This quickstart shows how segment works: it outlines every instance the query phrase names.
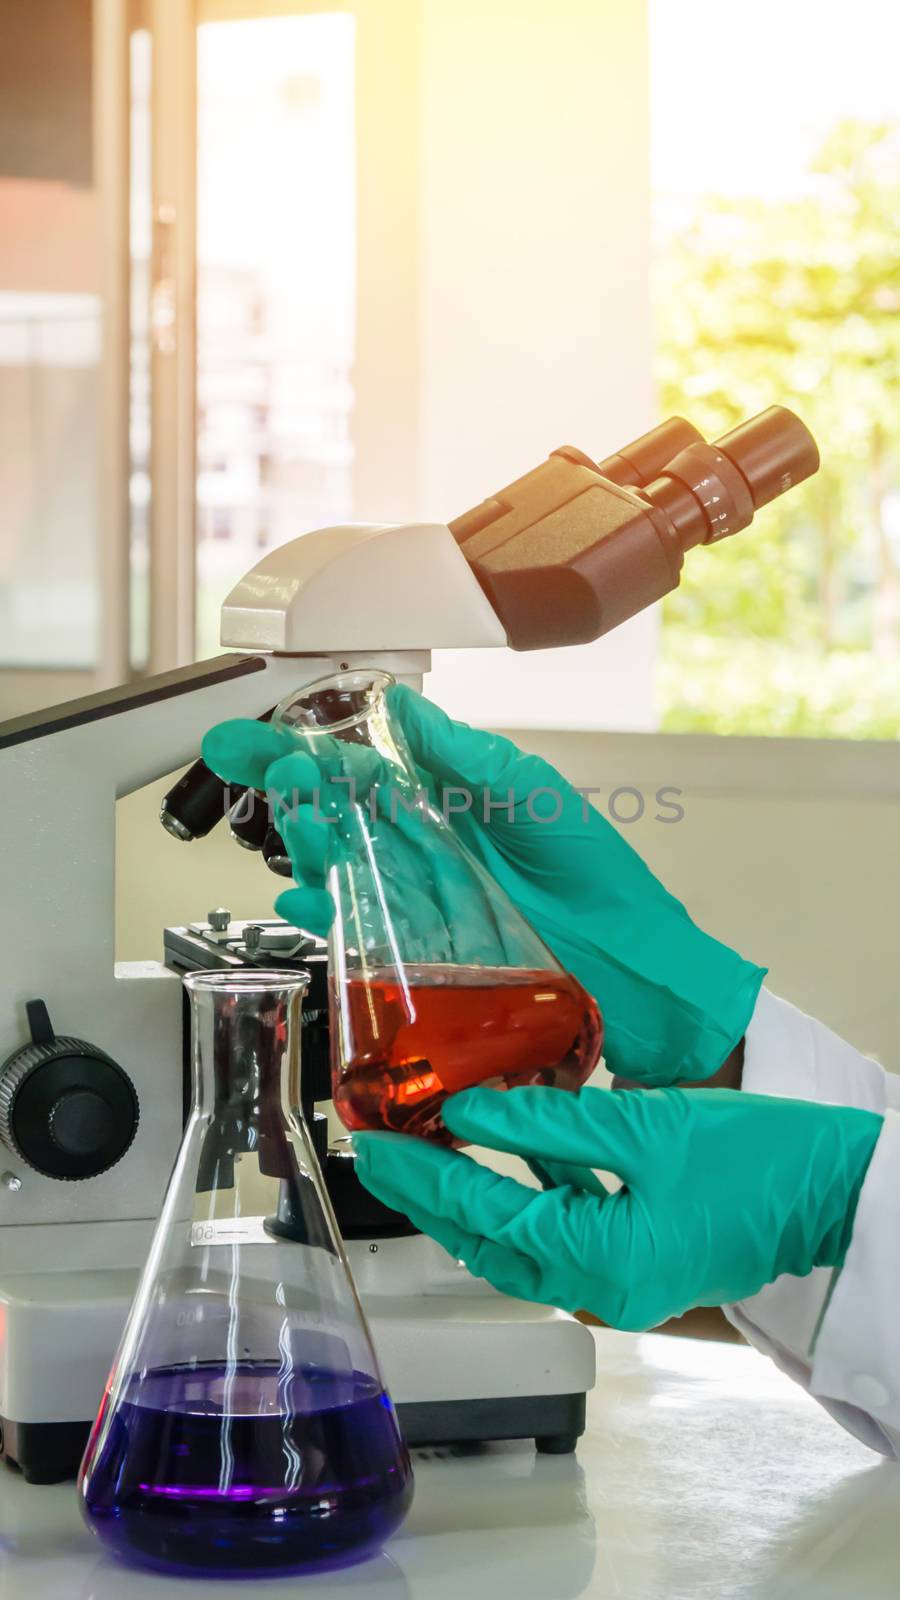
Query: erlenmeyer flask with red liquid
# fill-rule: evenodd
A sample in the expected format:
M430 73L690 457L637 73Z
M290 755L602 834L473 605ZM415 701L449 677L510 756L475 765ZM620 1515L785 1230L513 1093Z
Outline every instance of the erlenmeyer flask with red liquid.
M78 1479L83 1513L91 1529L113 1553L164 1572L227 1576L309 1571L343 1565L378 1551L406 1514L412 1495L412 1470L385 1387L299 1103L300 1004L308 979L301 973L233 970L193 974L184 981L192 1006L193 1104L153 1242Z
M327 887L337 908L329 939L330 1025L333 1103L347 1128L406 1131L444 1143L453 1143L440 1118L445 1097L476 1084L581 1087L596 1066L602 1047L602 1023L596 1002L560 964L495 881L455 835L433 795L428 794L385 695L393 680L388 673L356 669L308 685L282 701L271 719L313 756L320 779L314 794L279 797L283 805L312 805L317 819L328 825Z

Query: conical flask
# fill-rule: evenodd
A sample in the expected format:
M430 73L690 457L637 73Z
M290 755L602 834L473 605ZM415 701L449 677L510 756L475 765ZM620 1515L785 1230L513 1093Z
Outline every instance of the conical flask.
M194 974L185 980L192 1012L193 1104L153 1242L80 1472L79 1490L87 1524L115 1553L162 1570L236 1575L340 1565L378 1550L405 1515L412 1497L411 1468L367 1329L300 1107L300 1011L306 975L253 970Z
M490 875L458 839L413 763L402 729L390 710L386 691L394 681L387 672L346 671L304 687L278 704L272 719L313 755L319 780L314 792L277 797L277 804L303 828L318 821L326 850L326 884L337 909L329 937L330 1035L333 1103L347 1128L406 1131L448 1144L453 1142L441 1121L440 1106L447 1095L482 1082L504 1087L536 1083L576 1089L587 1079L601 1055L602 1025L596 1002L557 960Z

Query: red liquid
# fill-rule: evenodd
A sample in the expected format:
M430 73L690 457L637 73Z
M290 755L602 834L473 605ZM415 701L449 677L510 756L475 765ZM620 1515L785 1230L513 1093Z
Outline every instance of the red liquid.
M601 1056L603 1025L596 1003L573 977L560 971L462 967L433 965L407 969L407 991L391 976L351 980L331 997L335 1010L343 999L343 1027L331 1026L334 1106L348 1129L406 1131L445 1144L455 1143L441 1122L440 1108L444 1098L465 1088L490 1081L504 1087L538 1083L573 1090L583 1085ZM340 1036L351 1055L340 1060Z

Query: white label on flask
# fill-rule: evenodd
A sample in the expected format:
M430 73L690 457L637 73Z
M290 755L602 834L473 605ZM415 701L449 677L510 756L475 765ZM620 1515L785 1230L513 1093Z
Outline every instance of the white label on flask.
M190 1241L191 1247L202 1246L249 1244L275 1244L278 1237L266 1229L264 1216L233 1217L196 1222L191 1225Z

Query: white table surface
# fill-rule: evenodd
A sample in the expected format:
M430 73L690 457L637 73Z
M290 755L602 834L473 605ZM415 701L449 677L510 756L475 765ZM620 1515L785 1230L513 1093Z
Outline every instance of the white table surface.
M589 1425L575 1458L538 1457L530 1445L498 1445L468 1456L445 1450L415 1452L416 1499L407 1521L382 1557L327 1577L228 1582L169 1579L125 1567L105 1556L81 1522L72 1486L30 1487L6 1469L0 1469L0 1600L142 1600L162 1596L233 1600L294 1594L344 1600L558 1600L584 1595L610 1600L882 1600L900 1594L900 1467L882 1462L849 1436L762 1357L744 1347L667 1337L598 1332L598 1386L589 1402Z

